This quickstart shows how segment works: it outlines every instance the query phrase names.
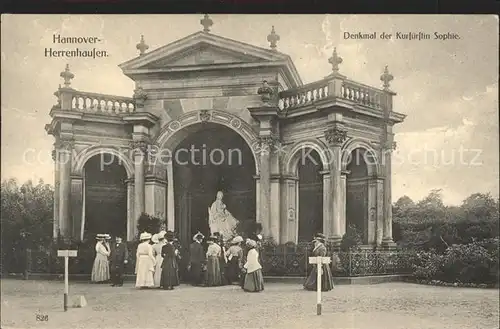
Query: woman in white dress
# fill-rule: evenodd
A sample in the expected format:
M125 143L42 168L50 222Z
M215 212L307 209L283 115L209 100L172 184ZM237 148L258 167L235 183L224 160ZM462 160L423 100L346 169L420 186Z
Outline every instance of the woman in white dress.
M110 250L109 245L105 242L106 236L105 234L99 234L96 236L97 242L95 248L96 252L96 256L93 265L91 277L91 282L98 283L103 283L107 282L110 278L110 274L108 257L110 254Z
M145 232L140 234L140 242L137 248L136 259L136 266L135 270L136 278L136 287L141 288L147 288L154 287L154 281L155 259L153 253L153 249L149 242L152 236L148 233Z
M165 233L167 233L163 231L159 233L154 235L153 236L151 240L155 243L152 247L153 249L153 255L154 253L156 263L154 277L154 287L158 288L161 286L160 281L161 283L162 269L163 258L162 255L162 249L165 244Z

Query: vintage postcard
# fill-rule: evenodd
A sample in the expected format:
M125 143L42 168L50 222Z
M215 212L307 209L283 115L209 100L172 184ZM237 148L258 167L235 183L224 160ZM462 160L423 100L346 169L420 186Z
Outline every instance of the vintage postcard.
M274 15L192 14L188 15L1 15L1 113L2 117L1 168L1 328L200 328L489 329L498 328L499 230L498 15Z

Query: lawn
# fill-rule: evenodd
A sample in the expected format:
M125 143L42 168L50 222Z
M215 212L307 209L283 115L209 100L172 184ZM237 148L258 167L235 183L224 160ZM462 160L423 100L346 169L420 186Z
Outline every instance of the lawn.
M137 328L148 329L191 328L195 329L212 328L261 328L280 329L289 328L306 329L310 328L341 329L467 329L472 328L483 329L498 328L499 304L498 290L426 286L406 283L389 283L373 285L341 285L323 295L323 315L316 316L316 293L302 290L300 285L281 283L267 284L264 293L244 293L239 287L231 286L212 288L199 288L183 285L173 291L149 290L136 290L131 282L120 288L101 285L74 283L70 285L70 295L85 295L89 305L81 309L70 309L64 313L62 309L63 282L49 281L26 281L9 279L1 281L1 323L3 329L14 328ZM48 315L48 321L36 321L37 316Z

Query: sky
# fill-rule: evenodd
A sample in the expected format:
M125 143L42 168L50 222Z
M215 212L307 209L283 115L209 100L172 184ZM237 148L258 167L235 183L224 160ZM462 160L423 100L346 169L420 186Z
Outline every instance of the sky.
M334 46L343 60L339 72L353 80L378 87L382 85L380 76L386 64L394 77L390 88L398 94L394 100L394 111L408 115L404 122L395 127L397 147L393 161L393 201L404 195L419 201L433 189L441 189L445 204L458 204L473 192L490 193L497 198L499 189L498 64L498 17L491 15L210 15L214 23L211 33L266 48L270 46L266 38L273 25L280 38L278 50L291 56L305 84L327 76L332 71L328 61ZM132 96L135 83L123 75L118 65L139 55L136 48L142 34L152 50L201 30L200 15L1 15L1 179L14 177L20 181L41 179L53 184L53 163L51 157L53 137L46 134L43 126L50 122L49 110L57 102L54 93L62 82L60 73L68 63L75 76L71 86L80 91ZM111 56L97 59L47 58L43 55L45 48L63 49L64 45L53 44L53 34L65 36L96 36L103 40L98 47L108 52ZM454 33L460 37L454 40L357 40L344 38L345 33L391 33L394 37L397 32Z

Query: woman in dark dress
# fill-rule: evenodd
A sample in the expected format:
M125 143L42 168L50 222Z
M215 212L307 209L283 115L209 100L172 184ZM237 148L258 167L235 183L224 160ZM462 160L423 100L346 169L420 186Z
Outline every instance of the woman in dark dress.
M221 248L216 242L219 238L212 236L207 240L208 246L206 255L207 259L206 280L206 287L216 286L220 286L222 283L222 279L220 270L220 266Z
M328 291L333 290L334 286L332 274L329 264L322 264L321 287L322 291ZM321 256L324 257L327 255L327 250L325 244L325 236L320 233L315 236L314 241L314 248L312 254L313 257ZM307 290L316 291L317 289L317 265L313 263L313 268L309 276L304 284L304 288Z
M162 255L163 259L162 268L161 286L166 290L173 290L175 286L179 285L178 271L177 256L178 250L174 247L173 242L174 237L171 232L167 232L165 239L167 242L162 249Z

